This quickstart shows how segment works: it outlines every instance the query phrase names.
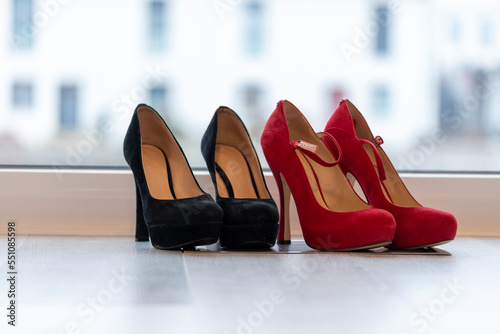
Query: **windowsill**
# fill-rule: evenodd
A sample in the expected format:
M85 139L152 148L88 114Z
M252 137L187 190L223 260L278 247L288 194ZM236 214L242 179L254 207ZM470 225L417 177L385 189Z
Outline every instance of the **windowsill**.
M129 169L66 169L44 168L2 168L0 172L0 203L1 221L16 220L19 233L39 235L79 235L124 236L133 235L135 223L135 193L133 177ZM413 195L421 204L453 213L459 222L458 234L462 236L500 236L500 225L497 220L500 215L500 174L420 173L401 173L402 178ZM194 170L201 187L209 193L213 193L213 186L207 170ZM265 177L273 197L278 202L279 197L276 185L270 172L266 172ZM292 208L292 235L300 235L301 231L294 208ZM0 234L5 234L5 229L1 229Z

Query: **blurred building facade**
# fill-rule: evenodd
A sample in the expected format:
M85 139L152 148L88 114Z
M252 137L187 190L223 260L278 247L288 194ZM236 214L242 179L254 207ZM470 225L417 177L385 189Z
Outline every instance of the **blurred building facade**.
M458 159L453 150L476 149L460 142L470 137L480 143L487 137L490 143L500 131L500 45L499 34L500 11L491 10L492 1L481 1L463 5L448 1L380 1L364 0L344 1L166 0L11 0L0 3L0 33L6 37L0 46L2 74L0 81L0 164L122 165L121 143L135 105L142 102L149 103L163 115L183 146L193 166L204 166L199 149L199 141L215 109L220 105L228 105L241 115L251 132L256 146L265 121L279 99L289 99L301 109L318 132L342 98L348 97L366 117L376 136L382 133L397 167L405 169L446 168L449 154Z

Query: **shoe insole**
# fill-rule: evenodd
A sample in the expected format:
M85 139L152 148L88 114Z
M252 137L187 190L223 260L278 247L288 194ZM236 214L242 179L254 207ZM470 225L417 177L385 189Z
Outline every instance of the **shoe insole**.
M234 198L259 198L257 191L255 190L254 179L247 161L242 153L234 147L217 143L215 154L215 161L217 170L216 175L217 188L221 197Z
M375 154L371 148L366 145L367 146L363 146L370 159L378 177L380 178L379 172L375 156ZM387 199L392 202L391 196L389 194L385 185L384 184L383 180L381 184L382 186L382 190ZM390 175L387 175L388 174L386 170L386 176L387 177Z
M337 212L348 212L357 211L370 208L371 207L359 198L338 166L329 167L323 166L319 164L299 151L298 150L297 155L301 161L304 169L308 178L309 184L316 199L321 206L326 209Z
M175 199L175 195L173 192L172 182L170 170L167 160L162 150L155 146L144 144L142 146L142 158L144 171L150 194L156 199L167 200Z
M421 206L411 195L398 175L388 158L385 154L381 154L381 158L383 163L383 167L386 175L386 179L381 182L382 187L381 187L384 194L389 201L396 205L404 207L412 207ZM378 175L378 169L374 153L371 149L364 147L371 160Z

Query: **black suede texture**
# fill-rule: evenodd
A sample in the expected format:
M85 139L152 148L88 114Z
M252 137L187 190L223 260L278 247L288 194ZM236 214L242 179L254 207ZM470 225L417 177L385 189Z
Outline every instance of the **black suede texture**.
M218 128L218 121L219 111L223 109L233 112L245 130L254 151L255 149L244 124L236 113L227 107L219 107L215 113L202 139L201 147L202 153L207 165L215 189L216 197L216 201L220 206L224 212L223 219L223 225L245 225L278 224L279 218L279 212L275 202L271 197L267 199L251 198L231 198L221 197L217 188L215 164L215 153L217 141L217 132L226 130ZM262 175L262 170L259 162L260 171Z
M224 213L223 218L223 225L241 225L264 224L277 224L279 220L279 211L273 199L249 199L227 198L220 197L217 193L216 199L218 204L222 209Z
M153 112L157 112L152 108L141 103L135 110L129 127L124 140L124 156L134 175L135 182L140 194L144 218L147 226L158 225L181 226L206 222L221 222L223 213L219 205L215 203L211 196L206 193L202 195L190 198L166 200L160 200L151 196L146 180L143 167L141 148L141 133L139 119L137 112L139 108L144 107L150 108ZM164 126L168 129L168 127L164 122Z

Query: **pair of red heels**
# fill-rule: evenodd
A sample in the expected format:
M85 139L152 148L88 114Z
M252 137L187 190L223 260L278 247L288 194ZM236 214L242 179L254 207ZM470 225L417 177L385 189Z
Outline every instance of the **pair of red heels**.
M326 125L325 132L316 133L302 114L293 104L287 101L280 101L265 126L261 140L264 153L275 178L280 192L280 226L277 243L290 243L289 214L290 193L294 197L304 238L309 247L324 250L354 250L374 248L383 246L396 249L411 249L435 246L454 240L458 224L453 214L421 206L410 194L381 146L383 142L380 137L374 137L362 115L350 101L342 100ZM357 195L347 178L348 172L358 181L366 196L369 205Z

